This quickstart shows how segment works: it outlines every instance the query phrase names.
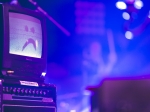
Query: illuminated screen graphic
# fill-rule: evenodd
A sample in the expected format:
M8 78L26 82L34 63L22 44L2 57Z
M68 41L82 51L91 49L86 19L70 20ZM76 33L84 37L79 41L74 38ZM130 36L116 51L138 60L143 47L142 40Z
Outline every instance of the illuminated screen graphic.
M32 17L28 15L16 13L10 12L9 15L9 25L10 33L9 52L11 54L26 56L30 57L41 58L42 52L42 32L41 23L39 19Z

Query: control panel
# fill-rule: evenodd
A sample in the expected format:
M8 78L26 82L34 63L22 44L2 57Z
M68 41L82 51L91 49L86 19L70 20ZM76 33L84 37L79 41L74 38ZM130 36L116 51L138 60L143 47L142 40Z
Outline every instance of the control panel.
M35 100L39 100L43 102L51 102L56 103L56 89L55 85L49 84L42 84L35 82L23 81L19 81L15 82L15 80L13 83L8 81L2 80L0 80L1 84L0 83L1 89L1 93L2 91L3 97L4 99L2 100L13 100L17 99L16 100L20 99L33 100L31 101Z

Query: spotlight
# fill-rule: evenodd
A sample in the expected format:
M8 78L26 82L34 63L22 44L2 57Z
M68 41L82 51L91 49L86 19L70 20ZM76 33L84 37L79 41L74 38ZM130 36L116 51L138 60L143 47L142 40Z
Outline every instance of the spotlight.
M116 3L116 7L121 10L123 10L127 8L127 6L125 2L119 1Z
M141 9L143 6L143 2L140 0L136 0L134 3L134 7L137 9Z
M143 4L142 0L124 0L120 1L120 0L116 3L116 7L119 9L124 9L125 12L122 13L122 17L126 20L123 26L123 27L125 31L125 37L128 39L132 39L134 34L134 37L140 35L145 29L149 24L150 22L149 20L150 16L150 11L148 14L144 22L136 28L132 28L132 30L130 27L131 25L137 17L138 15L139 10L144 6L144 2Z
M130 31L126 31L125 36L127 39L133 39L133 33Z
M129 20L130 18L130 17L129 13L125 12L124 11L122 15L125 20Z

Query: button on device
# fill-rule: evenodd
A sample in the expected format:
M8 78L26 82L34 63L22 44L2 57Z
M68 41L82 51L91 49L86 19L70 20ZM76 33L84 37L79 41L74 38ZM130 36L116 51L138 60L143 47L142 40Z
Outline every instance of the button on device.
M24 93L24 89L22 87L21 91L22 95Z
M16 88L13 88L13 92L15 93L16 92Z
M32 96L32 90L30 88L28 92L30 96L31 94Z
M36 90L36 95L39 95L39 90Z
M43 93L42 89L41 91L40 89L40 95L44 94Z
M28 94L28 89L25 89L25 94Z
M46 96L46 91L43 91L43 95Z
M21 92L21 88L18 88L17 91L18 94L22 93Z
M35 95L35 90L32 90L33 95Z

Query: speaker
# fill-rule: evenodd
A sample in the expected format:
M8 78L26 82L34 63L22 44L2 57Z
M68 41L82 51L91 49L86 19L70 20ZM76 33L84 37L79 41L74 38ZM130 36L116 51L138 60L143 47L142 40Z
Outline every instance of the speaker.
M36 82L22 81L7 80L1 79L0 82L0 112L12 112L10 111L17 112L56 112L56 88L54 85L41 83L41 84Z
M101 84L101 85L95 88L91 88L93 93L91 97L91 112L149 112L150 110L150 79L148 78L115 78L111 79L105 79Z

